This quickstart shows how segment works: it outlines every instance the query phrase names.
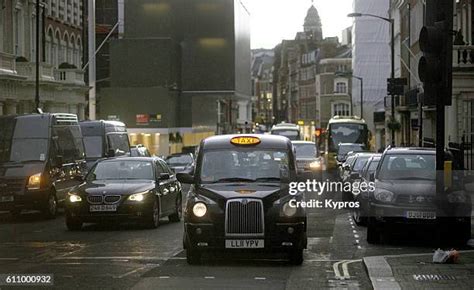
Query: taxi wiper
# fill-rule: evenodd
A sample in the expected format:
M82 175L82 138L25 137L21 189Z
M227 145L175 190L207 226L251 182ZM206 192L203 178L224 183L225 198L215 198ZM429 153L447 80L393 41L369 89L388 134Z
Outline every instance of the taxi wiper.
M211 183L228 182L237 182L241 181L246 182L254 182L257 180L247 178L239 177L231 177L229 178L225 178L219 179Z

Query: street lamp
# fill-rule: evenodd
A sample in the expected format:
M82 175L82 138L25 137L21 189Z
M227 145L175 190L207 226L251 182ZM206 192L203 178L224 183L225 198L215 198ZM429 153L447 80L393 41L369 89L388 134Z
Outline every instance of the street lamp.
M393 18L387 18L376 15L365 13L351 13L346 16L351 17L371 17L383 20L390 23L391 27L391 79L395 79L395 47L394 40L395 36L394 31L394 23L395 23ZM395 120L395 107L394 96L395 95L391 94L391 115L392 121ZM393 147L395 144L395 128L391 127L391 141Z
M363 79L362 77L353 75L351 72L336 72L335 74L336 76L345 77L351 77L360 81L361 85L360 94L360 104L361 102L360 114L362 119L364 118L363 115Z

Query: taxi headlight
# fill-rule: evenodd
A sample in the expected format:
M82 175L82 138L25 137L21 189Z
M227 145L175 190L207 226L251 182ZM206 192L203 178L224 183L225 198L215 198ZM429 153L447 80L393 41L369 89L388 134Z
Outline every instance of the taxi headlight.
M203 203L201 202L197 202L193 207L193 214L197 217L203 217L207 212L207 206Z
M291 202L287 202L284 204L282 210L284 215L288 217L291 217L295 215L297 211L297 207L294 205L297 203L289 201Z
M29 178L27 186L28 189L40 189L41 179L41 173L36 173L38 174L31 175Z
M70 202L72 203L81 202L82 200L82 198L78 195L74 193L67 193L69 194L69 198L68 196Z
M391 202L394 200L394 196L393 192L392 192L385 190L376 190L374 193L374 198L379 201L386 202Z
M318 160L311 162L309 165L310 168L313 169L319 169L321 166L321 164L319 160Z
M140 192L142 193L137 193L130 195L128 199L132 201L135 201L140 202L144 200L145 198L145 194L148 192Z
M453 192L449 194L448 193L447 198L449 203L465 203L467 200L466 195L462 192Z

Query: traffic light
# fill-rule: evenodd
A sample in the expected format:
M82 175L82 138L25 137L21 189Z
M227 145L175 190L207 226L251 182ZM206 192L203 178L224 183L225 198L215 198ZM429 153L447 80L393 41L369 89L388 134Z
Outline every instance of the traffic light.
M420 33L419 41L420 49L423 53L418 66L418 73L424 87L424 105L435 105L438 101L443 102L445 106L451 106L452 88L452 60L453 38L453 8L454 2L450 0L426 0L426 13L425 24Z

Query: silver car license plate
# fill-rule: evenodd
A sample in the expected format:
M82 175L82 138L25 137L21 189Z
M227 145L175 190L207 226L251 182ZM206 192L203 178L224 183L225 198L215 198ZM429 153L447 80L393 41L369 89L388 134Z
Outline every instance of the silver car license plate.
M117 205L90 205L90 212L113 212L117 211Z
M426 219L431 220L436 219L436 212L431 212L413 211L407 211L406 213L406 217L409 219Z
M262 239L241 239L237 240L226 240L226 248L240 249L251 248L264 248L264 240Z

